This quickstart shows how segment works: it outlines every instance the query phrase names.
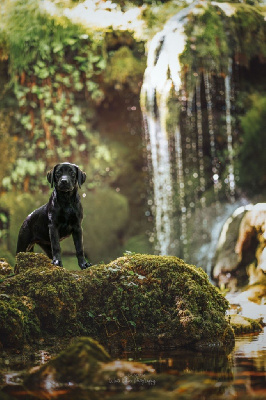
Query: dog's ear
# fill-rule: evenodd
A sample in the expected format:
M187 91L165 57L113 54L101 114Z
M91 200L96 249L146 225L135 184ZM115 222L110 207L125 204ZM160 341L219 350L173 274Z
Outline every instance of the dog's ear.
M47 174L47 179L51 186L52 189L54 185L54 176L55 170L57 166L57 164L55 167L50 170Z
M86 178L86 173L82 171L78 166L77 169L78 176L77 178L79 187L79 189L84 182L85 182Z

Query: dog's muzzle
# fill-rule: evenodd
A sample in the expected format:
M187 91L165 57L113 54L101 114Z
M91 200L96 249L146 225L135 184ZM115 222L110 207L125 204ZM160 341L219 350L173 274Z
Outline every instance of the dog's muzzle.
M58 189L61 191L71 191L73 190L73 186L70 180L66 177L63 177L59 180L58 185Z

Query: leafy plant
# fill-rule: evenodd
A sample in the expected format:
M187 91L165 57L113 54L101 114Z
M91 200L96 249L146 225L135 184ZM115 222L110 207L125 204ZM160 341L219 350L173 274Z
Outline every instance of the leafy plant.
M242 143L239 150L238 158L239 180L240 186L249 193L259 193L265 188L266 178L266 152L261 150L266 148L266 137L265 133L266 129L266 96L253 95L251 98L251 107L241 119L241 123L243 131Z
M86 31L82 27L73 24L64 17L52 17L40 9L40 2L36 0L16 0L5 5L4 12L5 21L3 30L0 35L6 39L12 88L17 99L19 110L17 118L21 126L20 138L24 148L18 159L10 177L5 179L4 183L6 188L10 188L15 183L27 189L29 180L33 178L37 169L44 170L46 166L57 160L66 158L71 161L77 157L82 158L90 146L88 137L84 135L86 131L86 117L75 99L78 93L94 102L98 102L104 97L97 80L105 67L104 37L103 33Z

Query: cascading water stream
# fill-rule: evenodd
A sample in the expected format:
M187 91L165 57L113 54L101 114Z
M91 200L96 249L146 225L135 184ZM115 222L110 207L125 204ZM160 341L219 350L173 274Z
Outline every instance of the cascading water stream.
M189 245L188 224L194 208L194 222L203 240L207 239L209 228L204 214L206 206L206 191L210 186L212 180L216 204L218 201L218 192L222 188L216 144L216 131L212 90L213 80L209 72L193 75L197 78L195 86L187 93L181 79L181 64L179 58L186 48L187 40L185 33L185 27L190 13L199 12L199 3L204 9L205 1L197 0L171 18L166 24L162 31L156 34L150 43L145 74L141 94L141 104L146 132L146 141L148 150L150 154L150 167L152 175L154 201L152 210L155 222L156 244L155 250L159 254L176 254L177 249L186 259ZM228 157L228 174L227 179L231 200L235 197L235 182L233 162L233 146L231 108L231 98L232 64L230 60L227 76L224 78L226 130ZM177 99L174 126L168 123L169 111L169 102L172 98ZM200 201L202 213L196 212L195 207ZM182 111L187 123L182 125L180 117ZM205 138L209 136L209 145ZM207 157L211 158L210 163Z
M233 60L229 59L228 64L228 73L225 78L225 95L226 117L226 132L227 136L228 156L229 161L228 172L228 182L231 199L233 202L235 199L235 179L233 161L233 154L232 133L231 110L231 91L232 69L232 61Z
M187 254L187 212L186 214L187 208L185 204L185 191L184 172L182 152L181 136L179 126L178 128L177 126L175 135L177 154L177 174L179 190L179 203L181 211L181 234L180 239L182 240L183 244L183 255L186 260Z
M212 162L212 177L214 185L214 190L217 201L217 197L220 185L219 181L219 177L217 165L217 156L216 152L215 135L214 131L212 102L211 89L211 78L209 73L204 73L204 77L205 91L207 105L208 123L210 139L210 146Z
M203 136L202 119L201 98L201 85L200 78L198 78L198 81L196 85L196 99L197 121L197 125L198 145L198 149L199 171L199 186L200 192L204 193L206 184L204 174L204 169L205 171L204 164L203 143ZM203 195L200 200L203 208L205 207L205 198Z
M149 49L146 69L141 94L141 104L145 125L148 130L152 164L155 217L156 236L157 240L156 249L159 254L167 254L171 253L171 246L173 186L170 160L169 139L166 127L167 109L167 102L171 90L174 84L174 89L178 93L181 87L181 76L180 78L181 67L179 57L185 49L186 39L184 31L184 27L188 13L200 2L196 1L168 21L163 30L155 35L150 44Z

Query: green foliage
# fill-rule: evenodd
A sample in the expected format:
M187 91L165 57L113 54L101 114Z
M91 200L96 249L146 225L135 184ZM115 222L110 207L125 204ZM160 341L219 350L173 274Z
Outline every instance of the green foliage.
M188 38L185 50L180 58L182 63L186 69L188 69L190 74L189 78L193 83L195 80L195 76L198 76L199 71L203 69L209 71L216 73L219 73L227 71L228 65L228 60L231 53L227 40L226 30L226 26L221 16L221 12L217 12L216 8L209 5L207 6L199 6L199 13L191 13L188 17L188 22L185 28L185 32Z
M10 131L11 125L10 116L5 113L6 110L0 110L0 146L1 150L0 165L0 187L2 186L1 183L6 176L10 173L11 166L14 161L17 153L17 146L16 141L14 137L10 135ZM1 70L0 73L1 75Z
M40 193L34 195L27 193L10 192L1 195L1 207L9 216L10 222L9 226L8 239L8 249L11 254L15 255L18 233L24 219L35 209L39 207L47 202L47 195ZM5 254L5 252L8 250L4 247L0 247L0 256L4 257L3 250ZM14 261L9 256L9 261Z
M83 231L85 251L94 262L98 262L102 260L109 260L113 257L117 256L122 244L121 240L127 227L129 216L129 211L128 202L125 196L109 188L99 188L92 192L88 192L86 196L82 201L84 210Z
M146 64L144 59L140 60L136 58L131 50L125 46L121 46L110 58L106 71L105 78L105 82L113 85L117 89L122 88L126 83L132 92L133 93L139 93L139 82L142 82L142 79Z
M10 189L12 183L27 190L34 175L39 171L43 172L46 165L55 160L66 158L72 160L76 157L83 157L88 150L89 146L88 139L84 135L87 129L86 124L86 119L74 96L81 92L82 96L86 96L93 102L97 102L102 99L103 94L97 82L97 77L105 67L103 37L102 33L85 31L65 18L52 18L39 8L41 3L37 0L17 1L6 4L5 15L4 34L8 45L9 67L13 89L17 99L19 108L18 118L21 125L21 145L25 146L17 161L9 178L5 180L5 186ZM34 167L36 159L40 160L39 165Z
M239 179L240 177L239 183L241 187L249 193L259 193L265 188L266 178L266 154L265 150L266 146L266 96L253 95L251 98L251 107L241 119L241 123L243 131L242 143L239 149L238 159Z
M236 6L236 11L230 19L230 30L231 40L233 44L240 56L244 57L244 60L240 60L248 66L248 64L252 57L257 56L266 56L265 37L266 39L266 26L264 16L258 7L254 7L254 5L244 4L240 4Z

